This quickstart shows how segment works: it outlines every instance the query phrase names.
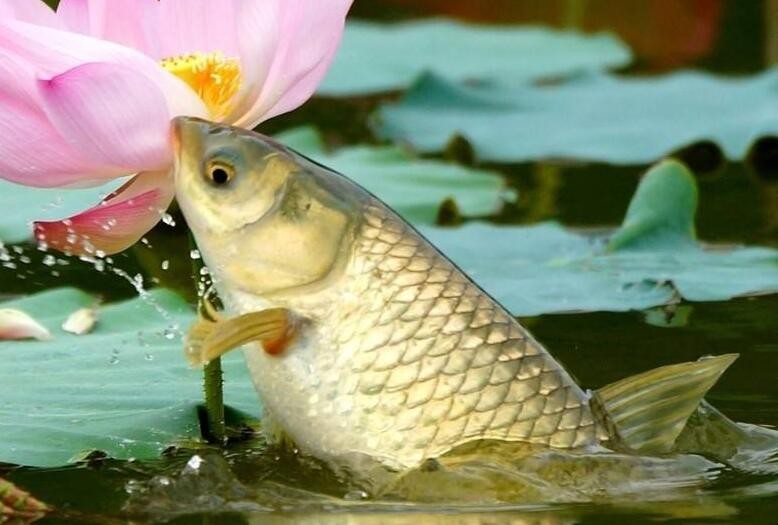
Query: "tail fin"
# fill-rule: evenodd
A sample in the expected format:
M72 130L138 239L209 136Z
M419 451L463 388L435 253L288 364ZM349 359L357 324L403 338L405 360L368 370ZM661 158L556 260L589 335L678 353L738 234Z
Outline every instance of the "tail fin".
M646 453L670 453L677 438L707 392L716 382L721 375L737 358L739 354L727 354L715 357L704 357L697 361L660 367L606 386L596 391L591 401L593 412L604 426L614 444L624 446L634 451Z

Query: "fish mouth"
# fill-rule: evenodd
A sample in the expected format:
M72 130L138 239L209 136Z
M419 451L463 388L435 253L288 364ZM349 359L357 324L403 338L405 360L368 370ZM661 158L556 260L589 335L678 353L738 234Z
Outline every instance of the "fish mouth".
M187 125L190 118L188 117L183 117L179 116L174 118L171 122L171 137L174 161L174 168L173 170L174 176L177 176L181 164L182 146L184 129Z
M213 123L206 120L194 117L180 116L171 119L171 139L173 150L175 171L177 173L183 159L184 151L187 146L198 142L197 139L202 134L204 127L208 127L213 126Z

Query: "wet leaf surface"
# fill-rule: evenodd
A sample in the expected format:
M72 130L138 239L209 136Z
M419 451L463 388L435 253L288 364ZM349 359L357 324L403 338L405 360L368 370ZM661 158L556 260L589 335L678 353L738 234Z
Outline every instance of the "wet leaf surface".
M742 160L759 137L778 134L778 110L774 104L778 75L777 69L754 76L735 79L690 72L647 78L622 78L604 75L590 75L552 86L528 86L509 88L494 86L464 86L431 74L421 76L400 103L386 105L379 111L377 129L382 137L408 143L422 153L442 152L454 135L464 137L473 147L476 157L484 161L515 162L552 158L600 161L616 164L646 164L694 142L706 140L718 144L729 159Z
M429 69L451 80L496 80L508 83L518 83L547 78L560 78L583 72L617 68L629 64L631 57L629 49L614 36L604 33L589 35L574 32L532 27L471 25L443 19L434 19L391 24L385 24L354 20L349 22L336 60L317 94L329 96L346 96L398 90L409 86L417 75Z
M36 317L53 335L50 341L0 342L0 437L0 462L39 466L57 466L71 462L96 449L116 458L153 459L168 446L181 441L199 439L197 408L202 399L200 371L188 368L184 358L180 336L194 317L192 311L182 299L164 290L151 291L147 296L99 308L99 322L89 334L78 336L63 331L60 324L75 310L94 305L94 297L74 289L56 289L3 304L35 313ZM241 355L236 354L225 359L227 383L227 403L258 415L259 405L244 368Z

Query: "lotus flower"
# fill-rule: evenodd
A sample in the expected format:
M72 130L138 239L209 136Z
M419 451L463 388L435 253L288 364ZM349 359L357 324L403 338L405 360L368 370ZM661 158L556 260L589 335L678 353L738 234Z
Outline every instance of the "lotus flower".
M62 0L56 13L39 0L0 0L0 157L0 177L28 186L55 187L98 185L112 179L131 176L127 182L97 206L62 221L35 223L35 237L45 245L76 254L115 253L131 245L159 221L172 199L170 120L179 115L197 116L249 128L265 120L298 107L311 96L327 70L337 48L351 0Z

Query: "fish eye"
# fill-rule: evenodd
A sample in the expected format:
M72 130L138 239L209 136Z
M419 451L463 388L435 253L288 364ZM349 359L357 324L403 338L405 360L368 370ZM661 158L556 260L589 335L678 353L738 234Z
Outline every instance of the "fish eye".
M211 161L206 168L206 178L215 185L220 186L227 184L234 178L235 172L234 167L222 161Z

